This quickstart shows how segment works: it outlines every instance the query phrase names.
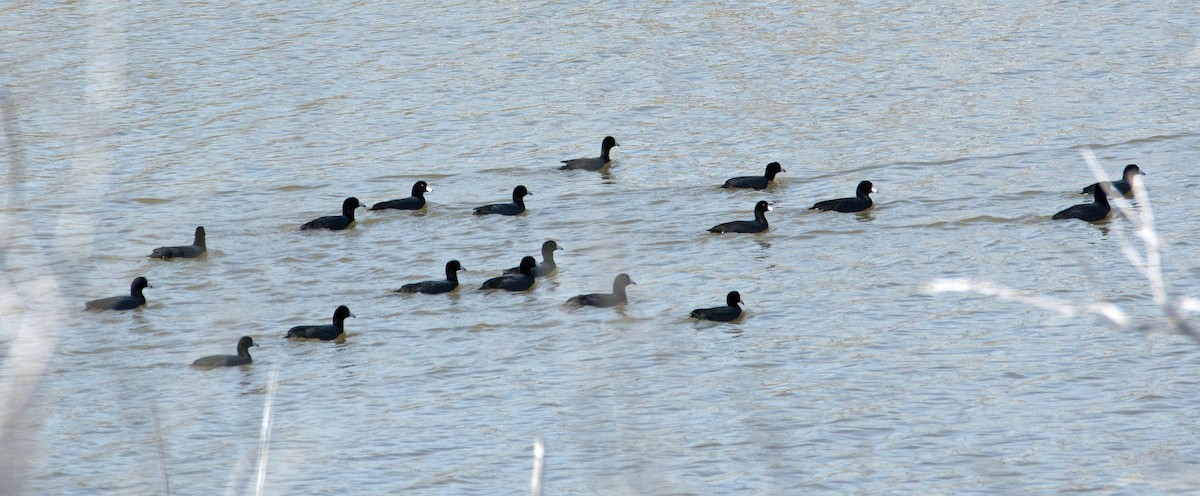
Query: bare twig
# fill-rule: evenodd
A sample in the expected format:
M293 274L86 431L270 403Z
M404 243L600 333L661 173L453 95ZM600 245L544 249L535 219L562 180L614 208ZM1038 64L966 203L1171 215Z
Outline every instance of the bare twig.
M269 373L266 397L262 417L256 487L255 494L260 496L264 493L266 472L269 451L270 435L272 420L272 406L277 384L277 370L278 366L272 366Z
M1150 199L1140 175L1131 178L1131 187L1138 204L1136 209L1118 193L1113 190L1090 149L1083 148L1081 155L1104 190L1116 211L1114 222L1127 221L1133 226L1141 245L1141 251L1124 233L1122 229L1113 229L1122 252L1137 271L1147 279L1154 302L1167 318L1172 330L1200 342L1200 335L1184 318L1184 313L1200 311L1200 300L1186 297L1174 298L1170 294L1161 271L1162 256L1160 239L1157 234ZM927 285L927 291L933 293L956 292L969 292L1034 306L1055 312L1068 317L1091 313L1103 318L1112 325L1123 328L1133 327L1130 317L1113 304L1103 302L1080 305L1041 295L1021 292L1001 286L960 279L938 279Z
M544 445L542 439L539 437L535 439L534 450L534 465L531 484L531 492L532 496L541 496L541 489L544 465Z
M170 496L170 486L167 465L165 445L160 424L160 418L157 408L157 402L151 402L150 404L153 427L154 431L160 470L162 481L162 494L165 496Z

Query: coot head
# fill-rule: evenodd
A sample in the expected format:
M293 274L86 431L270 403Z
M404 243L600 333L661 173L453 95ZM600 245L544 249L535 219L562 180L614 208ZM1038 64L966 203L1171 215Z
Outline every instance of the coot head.
M536 260L531 256L524 256L519 265L519 271L520 273L533 278L533 270L536 265Z
M787 172L782 169L781 165L777 162L771 162L766 166L766 170L765 175L769 180L774 178L779 172Z
M355 209L362 207L366 207L355 197L350 197L344 200L342 208L342 214L346 217L353 218Z
M606 136L602 141L602 151L606 152L612 148L619 146L615 139L611 136Z
M514 203L518 203L526 196L531 194L524 185L518 185L513 191L513 199Z
M424 193L428 192L432 192L432 190L425 181L417 181L412 188L412 197L423 197Z
M248 356L248 350L250 347L254 347L258 346L251 337L247 336L243 336L238 342L237 347L237 351L239 356Z
M614 283L614 288L621 288L625 287L629 285L636 285L636 282L632 281L629 275L625 273L621 273L615 278Z
M726 302L728 306L733 307L739 307L739 304L743 304L739 291L732 291L727 294Z
M338 306L333 316L333 321L335 324L339 324L349 317L355 317L350 311L347 306Z
M1137 175L1145 175L1136 164L1129 164L1124 168L1123 175L1124 179L1128 180Z
M869 197L870 194L879 192L875 189L870 181L861 181L857 187L856 196L861 197Z
M148 288L152 288L145 277L137 277L132 281L131 286L131 295L140 295L143 289Z

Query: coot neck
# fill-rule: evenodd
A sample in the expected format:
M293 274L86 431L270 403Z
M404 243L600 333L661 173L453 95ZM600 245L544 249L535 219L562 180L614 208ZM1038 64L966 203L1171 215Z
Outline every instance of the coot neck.
M613 291L614 296L621 302L627 301L626 290L626 285L622 284L619 282L614 282Z
M768 226L768 222L766 218L766 211L757 209L755 211L755 220L764 226Z

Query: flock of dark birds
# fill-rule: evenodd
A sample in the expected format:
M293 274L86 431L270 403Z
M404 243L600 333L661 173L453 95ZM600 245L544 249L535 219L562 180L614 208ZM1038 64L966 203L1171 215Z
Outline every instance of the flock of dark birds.
M1053 215L1053 219L1078 219L1089 222L1102 221L1110 216L1109 194L1131 195L1133 177L1144 174L1136 164L1127 165L1120 180L1089 185L1082 192L1093 195L1094 202L1069 207ZM483 281L480 290L528 291L537 279L551 275L558 269L552 254L560 247L554 240L547 240L542 247L542 264L530 256L523 257L518 267L507 269L502 275ZM285 338L330 341L344 339L344 319L354 316L346 306L339 306L334 313L331 325L294 326L286 334ZM850 213L866 211L875 205L869 195L878 192L870 181L860 181L855 196L817 202L809 209ZM627 303L626 286L637 284L623 272L614 279L612 292L578 295L567 300L568 304L582 306L613 307ZM130 310L146 304L143 289L152 288L145 277L137 277L132 283L129 296L119 296L90 301L84 306L88 310ZM452 292L459 287L457 272L465 270L459 261L453 259L445 265L445 279L425 281L402 285L396 292L407 293L440 294ZM355 210L367 207L353 196L344 200L341 215L319 217L300 226L301 230L344 230L355 224ZM726 222L708 229L714 233L760 233L769 229L766 213L773 209L767 201L757 201L754 210L754 220ZM725 305L693 310L689 318L722 322L734 321L742 316L740 292L732 291L727 294ZM193 366L204 368L247 365L253 362L248 349L256 345L251 337L243 336L237 344L237 355L214 355L195 360ZM207 253L204 227L196 227L193 245L155 248L149 257L160 259L196 258ZM610 150L618 145L613 136L603 138L600 156L562 161L561 170L598 171L610 165ZM413 186L410 197L376 203L369 210L420 210L427 204L423 194L433 191L425 181L417 181ZM759 190L766 189L783 170L777 161L766 166L764 175L737 177L725 181L722 188L747 188ZM517 215L525 211L524 197L532 194L520 184L513 190L511 203L485 205L472 210L475 215Z

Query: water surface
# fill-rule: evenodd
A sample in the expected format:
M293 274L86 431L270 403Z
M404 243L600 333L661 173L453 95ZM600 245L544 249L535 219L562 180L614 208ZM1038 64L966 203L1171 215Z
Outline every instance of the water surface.
M0 110L5 168L0 234L4 491L42 494L254 491L265 401L273 399L264 493L514 494L528 488L534 438L546 441L546 494L1184 493L1197 491L1197 342L1170 332L1144 277L1125 260L1118 241L1134 233L1126 223L1051 222L1051 213L1087 199L1077 189L1094 181L1081 152L1090 149L1111 178L1128 162L1142 165L1163 244L1165 276L1176 295L1199 295L1194 190L1200 24L1189 1L1095 6L1041 1L1008 3L768 2L388 4L243 2L237 6L128 1L0 7ZM1134 330L972 294L928 294L924 286L937 278L966 278L1081 304L1111 301L1132 317ZM429 207L421 212L362 212L355 230L337 233L296 231L304 221L336 213L347 195L371 203L406 196L417 179L430 182ZM537 251L546 238L559 242L559 273L525 294L486 294L476 285ZM343 303L355 313L343 344L286 342L281 337L292 325L325 323ZM84 313L83 301L123 293L139 274L153 283L146 308L126 313ZM861 216L811 212L814 201L850 195L863 178L877 184L877 209ZM624 309L573 309L563 304L571 295L608 290L619 271L637 280ZM449 296L394 295L400 284L440 277L452 257L465 265L462 290ZM259 341L253 367L199 372L186 365L204 354L231 353L242 334ZM715 325L687 320L690 309L718 305L730 289L742 292L748 316L740 323ZM156 246L187 243L196 225L207 227L209 255L200 261L161 262L144 258ZM760 198L775 205L768 234L711 235L708 226L748 218ZM555 171L559 160L596 155L605 134L621 142L607 174ZM774 160L787 170L770 191L731 191L718 188L727 177L757 173ZM518 183L533 191L523 217L472 216L474 206L505 201Z

